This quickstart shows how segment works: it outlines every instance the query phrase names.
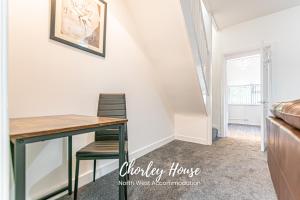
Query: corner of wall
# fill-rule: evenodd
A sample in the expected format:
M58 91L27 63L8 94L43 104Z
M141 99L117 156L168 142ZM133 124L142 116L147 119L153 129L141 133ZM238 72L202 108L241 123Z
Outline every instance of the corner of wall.
M209 140L209 124L209 120L208 116L195 114L178 114L178 113L174 115L175 121L175 139L184 141L207 145L211 145L211 140Z

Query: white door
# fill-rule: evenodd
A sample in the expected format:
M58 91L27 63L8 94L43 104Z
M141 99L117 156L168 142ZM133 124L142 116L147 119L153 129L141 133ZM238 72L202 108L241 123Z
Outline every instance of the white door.
M262 119L261 126L261 151L265 151L265 150L267 146L267 136L266 123L266 119L269 114L270 102L271 81L271 46L263 46L262 50L262 54L261 60L262 58L261 73L261 101L262 107L261 105L262 110L262 114L261 121Z

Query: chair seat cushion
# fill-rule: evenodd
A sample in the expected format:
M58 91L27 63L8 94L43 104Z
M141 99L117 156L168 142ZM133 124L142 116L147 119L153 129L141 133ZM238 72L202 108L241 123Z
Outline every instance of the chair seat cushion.
M102 141L96 141L89 144L78 151L77 151L76 155L79 156L83 156L102 155L118 155L119 153L119 141L117 140L104 140ZM125 152L127 152L127 141L125 141Z

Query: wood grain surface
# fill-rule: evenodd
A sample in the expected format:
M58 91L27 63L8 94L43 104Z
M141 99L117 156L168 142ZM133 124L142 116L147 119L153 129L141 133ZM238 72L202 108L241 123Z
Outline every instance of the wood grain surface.
M64 132L73 131L91 128L95 128L105 126L123 124L127 122L127 119L114 118L102 117L91 116L77 115L59 115L55 116L30 117L26 118L14 118L10 119L10 136L11 140L29 138L39 136L55 134Z

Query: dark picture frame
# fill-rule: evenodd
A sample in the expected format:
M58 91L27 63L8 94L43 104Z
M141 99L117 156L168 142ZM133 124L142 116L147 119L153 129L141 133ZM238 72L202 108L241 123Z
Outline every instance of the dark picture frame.
M77 43L73 41L68 40L68 38L64 38L58 35L57 25L58 21L63 21L57 19L57 14L58 12L62 12L61 10L59 11L57 9L57 1L63 2L61 1L67 1L65 0L51 0L51 9L50 30L50 39L57 41L62 43L79 49L99 56L104 57L105 57L106 53L106 35L107 15L107 4L106 2L102 0L98 0L102 5L105 8L101 8L104 12L102 17L102 21L100 21L98 25L99 35L98 34L96 38L99 40L99 43L95 45L101 45L101 48L97 49L90 45L86 43L84 44ZM59 34L63 32L61 31L60 30ZM98 12L102 14L100 11ZM97 9L99 9L98 6ZM104 24L99 24L102 23Z

